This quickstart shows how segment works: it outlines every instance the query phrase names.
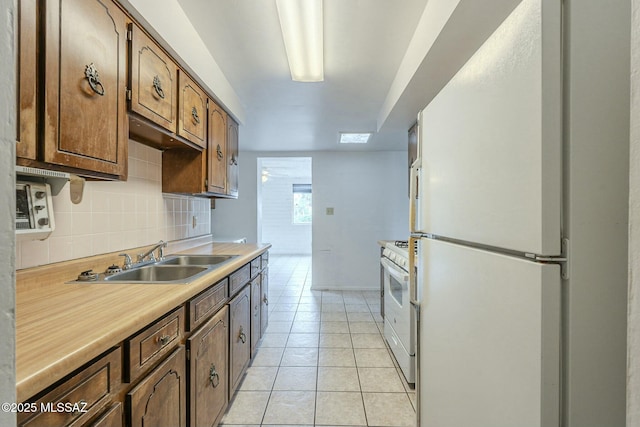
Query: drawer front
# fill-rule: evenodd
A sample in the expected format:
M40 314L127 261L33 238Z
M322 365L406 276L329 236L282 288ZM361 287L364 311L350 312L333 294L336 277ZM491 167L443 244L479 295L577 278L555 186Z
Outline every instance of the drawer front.
M179 105L177 134L204 148L206 148L207 98L202 90L183 72L179 69L178 74L178 84L179 90L178 99Z
M269 260L269 252L266 252L261 255L261 268L264 269L268 266Z
M103 414L96 420L89 425L92 427L123 427L123 414L122 403L118 402L112 406Z
M258 257L253 260L252 260L250 264L251 274L251 278L253 278L257 276L261 270L261 257Z
M56 387L44 396L36 401L36 406L38 410L46 408L46 412L41 412L33 414L24 413L18 414L18 425L31 427L40 426L67 426L83 424L98 414L111 400L112 396L117 393L121 383L121 349L118 347L82 369L76 374Z
M194 298L188 302L189 322L189 330L193 330L205 321L226 303L228 296L228 280L226 278L204 292Z
M125 377L128 382L131 382L171 350L177 346L183 337L185 326L185 322L184 307L180 308L155 322L148 327L125 342L125 347L128 358L128 371Z
M238 291L247 283L249 282L251 276L250 265L251 264L247 264L237 271L232 274L229 278L229 295L232 296Z

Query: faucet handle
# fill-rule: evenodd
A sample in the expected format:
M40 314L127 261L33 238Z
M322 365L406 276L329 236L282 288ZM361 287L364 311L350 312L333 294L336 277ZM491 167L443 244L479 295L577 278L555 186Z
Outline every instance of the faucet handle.
M126 253L121 253L123 254L119 254L119 256L123 256L125 259L123 267L124 270L131 268L132 264L132 260L130 255Z
M169 243L162 241L164 240L160 240L159 245L159 254L158 261L162 261L164 258L164 248L166 248L168 244Z

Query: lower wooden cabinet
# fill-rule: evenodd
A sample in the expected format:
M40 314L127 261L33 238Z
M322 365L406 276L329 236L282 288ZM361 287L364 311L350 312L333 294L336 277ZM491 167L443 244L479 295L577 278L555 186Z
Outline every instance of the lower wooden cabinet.
M108 405L120 386L121 382L121 350L119 346L92 362L36 400L30 401L37 410L36 412L19 412L17 419L18 425L31 427L42 426L77 426L85 424L102 411L104 407Z
M260 274L256 278L251 281L251 331L251 358L256 353L258 343L261 337L261 288L260 283L261 285Z
M130 391L126 396L128 423L130 427L165 426L186 427L186 387L187 383L185 350L184 346L180 346L166 359Z
M229 377L229 397L232 397L250 360L250 331L251 317L250 286L246 286L229 302L230 330L230 336L229 340L230 344L229 354L230 360L229 366L230 370Z
M122 403L118 402L113 405L93 422L88 426L93 427L123 427L123 414Z
M260 316L261 320L261 335L265 335L264 334L268 325L268 286L269 282L268 275L268 268L265 268L261 273L261 312Z
M223 415L228 403L228 351L229 329L229 311L226 305L211 319L194 333L187 341L187 348L189 352L188 368L190 384L189 391L189 427L210 427L218 424Z

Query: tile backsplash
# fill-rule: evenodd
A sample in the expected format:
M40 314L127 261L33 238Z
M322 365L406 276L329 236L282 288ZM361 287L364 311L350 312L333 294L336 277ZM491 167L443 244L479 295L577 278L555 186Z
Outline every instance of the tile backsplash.
M16 269L25 268L153 244L161 240L170 241L211 234L211 214L209 199L162 193L162 152L130 140L129 145L129 171L128 180L119 182L86 181L82 203L76 205L71 202L68 183L53 199L55 230L48 239L41 241L16 241Z

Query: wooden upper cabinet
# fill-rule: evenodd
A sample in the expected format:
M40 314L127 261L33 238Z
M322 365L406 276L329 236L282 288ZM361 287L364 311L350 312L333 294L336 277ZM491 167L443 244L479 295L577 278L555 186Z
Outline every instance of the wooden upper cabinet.
M18 5L19 9L18 33L20 54L18 64L19 68L18 75L18 124L16 156L36 160L36 131L37 105L36 101L37 75L37 51L36 38L37 34L36 19L37 15L36 6L36 0L21 0Z
M203 148L207 148L206 133L207 97L201 89L183 72L179 70L178 75L178 88L179 86L178 101L179 105L177 134L198 145Z
M45 83L44 106L44 151L42 160L46 162L99 173L122 176L126 175L128 144L126 102L127 18L120 8L109 0L52 0L42 4L46 9L45 37L46 43L44 77Z
M227 173L228 185L226 194L232 197L238 198L238 178L239 174L238 157L238 123L233 120L230 116L227 116L228 127L227 142L227 153L228 157L227 166Z
M209 135L208 142L209 146L208 151L208 182L207 191L214 193L225 194L227 181L227 171L226 167L227 163L227 114L216 103L209 99Z
M130 27L132 31L131 54L131 110L171 132L175 132L177 128L176 120L177 110L177 67L173 60L150 38L137 26L132 24Z

